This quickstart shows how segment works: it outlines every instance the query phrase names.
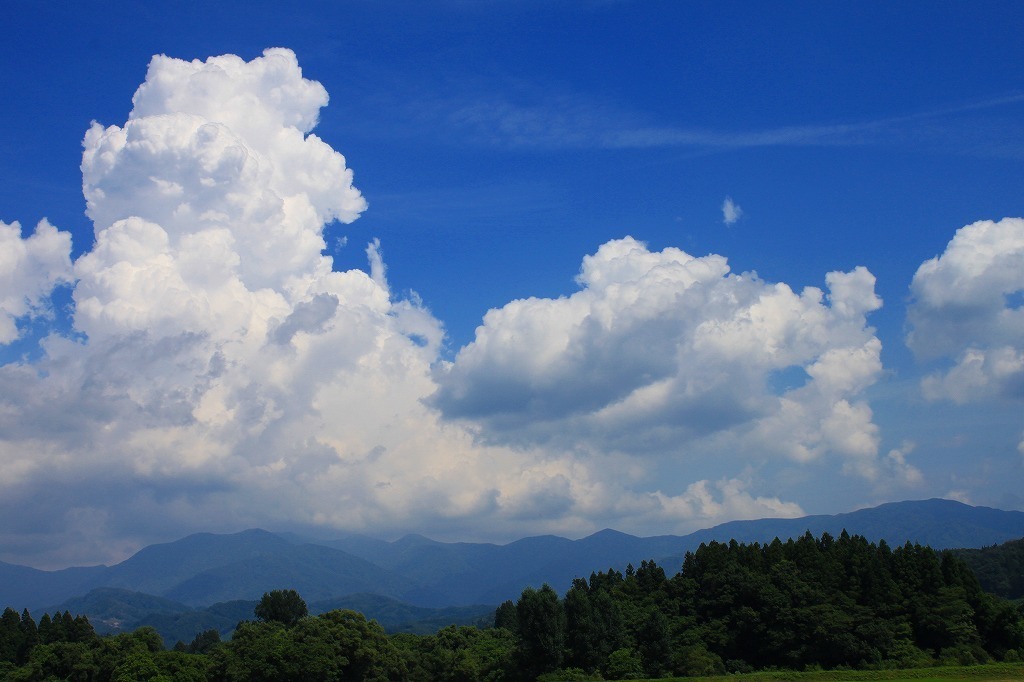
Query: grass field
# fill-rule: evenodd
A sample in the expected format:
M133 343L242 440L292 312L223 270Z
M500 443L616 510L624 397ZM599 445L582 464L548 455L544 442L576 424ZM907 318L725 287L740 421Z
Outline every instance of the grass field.
M668 678L658 681L651 680L647 682L680 682L698 680L705 682L777 682L793 680L799 682L840 682L909 680L950 682L959 680L975 682L983 681L994 682L1009 680L1024 680L1024 663L1000 663L986 665L938 667L896 670L788 672L765 672L697 678Z

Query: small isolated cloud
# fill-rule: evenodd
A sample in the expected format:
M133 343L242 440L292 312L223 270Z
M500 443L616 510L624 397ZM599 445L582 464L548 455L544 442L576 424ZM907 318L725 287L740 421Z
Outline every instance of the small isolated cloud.
M1024 399L1024 308L1019 300L1024 290L1024 218L1006 218L998 222L981 221L959 229L942 254L925 262L918 268L911 285L913 299L908 312L909 330L906 343L920 359L952 362L951 368L931 374L922 382L922 389L927 399L946 399L961 403L992 398Z
M960 502L964 504L973 505L971 498L967 492L963 490L949 490L943 497L946 499Z
M743 211L741 207L733 202L732 198L727 196L723 202L721 209L722 211L724 224L731 225L737 222L743 216Z
M891 449L888 454L886 463L892 480L901 486L919 486L924 480L922 472L917 468L907 462L907 457L917 446L912 442L906 441L898 448Z
M794 518L804 515L803 509L795 503L785 503L776 498L753 496L748 492L750 482L742 478L723 479L713 482L705 480L697 481L689 486L676 504L687 505L689 515L702 521L702 525L713 526L724 518L738 519L769 518Z

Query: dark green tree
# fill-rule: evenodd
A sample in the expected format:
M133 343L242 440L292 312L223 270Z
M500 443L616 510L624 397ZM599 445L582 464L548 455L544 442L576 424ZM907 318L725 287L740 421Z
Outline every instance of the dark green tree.
M589 594L589 589L584 581L576 579L564 598L564 604L566 624L565 637L567 657L567 665L586 670L596 670L605 663L605 658L602 654L601 648L604 636Z
M565 612L556 592L545 583L540 590L529 588L525 589L516 605L519 635L519 662L523 670L529 674L535 676L557 669L562 661L565 632Z
M23 665L28 659L32 650L39 642L39 638L36 624L27 609L24 609L21 615L20 629L21 631L21 645L19 649L16 661L18 665Z
M641 656L645 673L649 677L659 677L670 668L672 650L668 619L659 609L651 608L647 613L636 635L637 648Z
M277 622L289 626L295 625L298 621L308 615L308 609L306 603L295 590L288 589L286 590L275 590L265 593L255 608L254 613L259 620L266 622Z
M401 657L378 624L353 611L333 611L316 617L302 618L289 627L276 620L241 623L230 640L212 651L212 678L225 681L279 682L362 680L380 682L404 679L405 668Z
M473 627L451 625L439 631L434 635L418 636L404 634L393 637L392 641L399 649L406 663L409 682L497 682L506 679L512 668L512 654L515 647L515 640L512 632L504 628L480 629Z
M215 629L210 629L196 635L190 644L185 647L185 652L196 654L207 654L212 648L221 643L221 638L219 632Z
M513 632L518 632L518 624L515 604L510 600L505 600L496 610L494 624L494 628L503 628Z
M23 636L20 619L16 611L7 607L0 618L0 661L17 663L19 652L22 646Z

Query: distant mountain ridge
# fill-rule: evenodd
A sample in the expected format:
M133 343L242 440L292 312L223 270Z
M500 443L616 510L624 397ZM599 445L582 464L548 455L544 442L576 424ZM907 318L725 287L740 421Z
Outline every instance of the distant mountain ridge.
M887 503L875 507L833 515L817 515L791 519L767 519L728 522L707 530L698 531L685 537L705 541L712 539L722 540L723 536L743 542L766 542L777 536L783 539L797 536L809 530L814 536L826 532L835 535L844 528L850 533L864 536L873 541L885 540L889 545L901 545L908 541L930 546L934 549L979 548L1019 538L1024 534L1021 524L1024 512L969 505L953 500L931 499L922 501Z
M171 600L118 588L97 588L84 595L44 609L48 613L68 611L74 614L86 614L98 634L129 632L143 626L155 627L168 647L179 641L189 643L198 633L208 630L217 630L223 638L228 637L240 621L253 619L257 600L235 600L216 603L207 607L193 608ZM389 632L408 632L418 634L429 634L449 625L490 625L493 621L494 607L484 605L440 608L416 607L395 599L375 594L353 594L309 603L310 613L314 615L337 609L356 610L377 621Z
M576 577L653 559L671 575L678 571L685 553L710 540L760 542L825 532L837 535L843 530L897 546L907 541L931 545L934 549L984 547L1024 537L1024 512L975 507L949 500L936 499L885 504L844 514L730 522L683 536L638 537L607 529L578 540L549 536L530 537L504 545L480 543L445 543L414 535L390 542L355 535L321 543L302 542L298 538L255 529L227 535L195 534L174 542L149 546L115 566L44 571L0 562L0 606L38 610L81 598L97 588L122 590L168 600L177 606L157 610L165 617L194 618L180 614L215 604L257 600L265 590L295 588L310 604L357 595L377 595L414 608L467 607L517 598L525 586L547 583L562 593ZM108 605L116 594L100 592L93 601L103 598ZM134 604L147 603L140 597L131 597Z

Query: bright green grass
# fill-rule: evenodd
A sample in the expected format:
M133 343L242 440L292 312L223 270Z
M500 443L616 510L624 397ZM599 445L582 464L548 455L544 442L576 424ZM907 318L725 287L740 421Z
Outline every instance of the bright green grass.
M911 680L948 682L960 680L974 682L997 682L1007 680L1024 680L1024 663L999 663L984 665L921 668L898 670L839 671L793 672L769 672L696 678L665 678L678 682L690 682L697 680L704 682L779 682L791 680L799 682L842 682Z

